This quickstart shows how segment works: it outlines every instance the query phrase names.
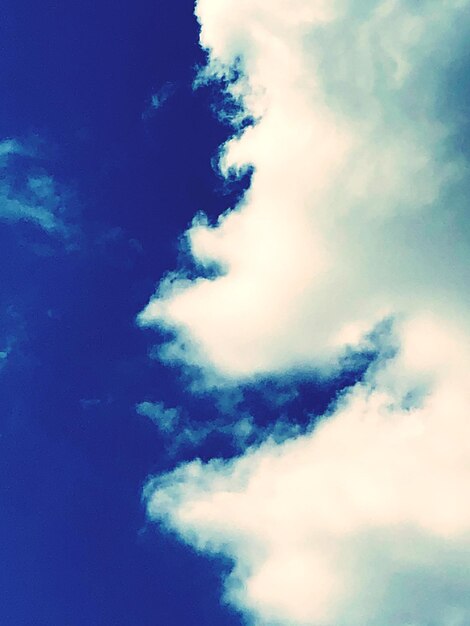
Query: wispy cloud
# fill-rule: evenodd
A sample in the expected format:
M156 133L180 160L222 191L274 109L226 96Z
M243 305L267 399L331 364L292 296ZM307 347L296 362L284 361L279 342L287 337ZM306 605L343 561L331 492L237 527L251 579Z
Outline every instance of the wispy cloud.
M360 11L351 3L258 3L225 4L219 10L208 0L198 3L202 43L211 57L206 77L231 76L234 63L242 67L228 89L258 123L238 131L223 148L220 165L226 175L254 166L250 189L236 208L222 215L214 226L198 216L186 235L188 247L198 267L221 267L219 277L188 280L184 271L169 275L138 319L141 323L173 331L176 337L161 353L169 360L201 365L230 377L244 377L311 363L329 368L347 345L357 346L366 332L388 312L421 309L431 305L447 314L451 303L457 315L466 316L468 241L456 226L465 218L464 190L467 163L452 145L456 120L446 120L436 114L446 69L460 50L448 47L449 38L459 40L465 3L456 0L445 6L432 3L416 9L401 2L373 2Z
M168 407L162 402L143 401L135 406L138 414L149 418L157 427L164 441L167 452L172 457L188 451L196 452L211 438L222 439L238 452L267 440L279 443L300 432L299 425L289 423L287 419L280 419L273 423L262 427L257 425L253 417L246 412L234 414L231 406L228 413L216 420L198 419L180 407Z
M217 460L204 464L197 460L149 482L146 491L150 518L175 531L203 553L223 554L234 560L234 568L226 582L226 599L252 617L255 624L273 623L332 626L394 626L439 624L465 626L470 616L470 575L466 566L470 558L468 491L470 475L467 459L470 453L468 420L470 359L458 336L452 338L431 320L416 320L400 329L403 348L400 356L385 360L339 401L335 412L305 435L276 444L271 440L232 461ZM409 409L409 396L431 378L438 378L422 405Z
M7 139L0 142L0 167L1 171L0 190L0 220L8 222L27 222L37 227L47 234L69 241L77 234L77 228L69 222L67 218L66 193L50 174L39 164L37 150L17 140Z
M172 408L167 407L161 402L155 402L145 401L136 405L136 412L140 415L150 418L162 433L174 433L180 421L180 409L171 407Z
M14 139L6 139L1 141L0 142L0 164L3 168L8 158L12 155L20 155L25 153L25 148L21 143ZM25 154L28 154L27 150Z
M165 104L170 97L174 94L176 90L176 86L171 82L167 82L158 89L151 94L148 104L143 114L143 119L151 117L157 113Z
M16 363L17 367L23 368L25 364L25 355L23 347L28 335L26 327L25 319L15 307L10 305L0 309L0 371Z
M4 341L2 346L0 350L0 370L4 368L8 361L10 353L11 353L14 342L10 337Z

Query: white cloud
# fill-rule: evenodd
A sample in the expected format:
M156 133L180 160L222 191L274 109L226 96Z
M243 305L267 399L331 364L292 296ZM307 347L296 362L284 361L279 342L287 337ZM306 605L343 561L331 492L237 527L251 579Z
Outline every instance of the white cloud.
M470 621L470 507L470 426L467 415L470 404L470 358L459 337L448 336L435 320L423 319L404 324L400 338L407 348L400 356L384 362L340 401L334 414L307 434L279 445L269 442L229 462L216 460L204 465L196 460L150 482L147 488L149 516L174 531L202 552L229 555L235 566L226 583L227 600L254 618L253 623L328 626L465 626ZM414 408L404 408L415 384L430 384L423 402Z
M390 311L432 309L436 312L465 317L468 306L468 241L458 227L466 207L454 191L468 170L465 161L451 149L452 122L438 117L437 106L443 73L459 50L448 43L461 37L467 2L455 0L448 3L370 2L359 10L357 3L285 2L217 2L200 0L196 11L202 26L201 41L210 53L209 75L230 74L230 67L240 59L244 74L228 88L240 98L246 112L259 119L257 124L237 133L225 146L220 161L224 173L254 165L251 187L239 205L221 217L214 228L198 217L187 234L190 250L199 267L221 265L220 277L186 280L184 273L168 276L139 318L142 325L155 325L175 332L175 339L163 351L165 358L204 366L228 377L247 377L299 365L330 366L349 342L357 345L362 333Z
M395 320L396 343L394 356L385 333L374 339L383 351L365 378L341 399L333 411L308 433L277 443L271 439L231 461L193 462L149 482L146 492L150 516L202 552L230 556L235 567L226 582L227 598L258 625L373 626L466 626L470 621L470 428L468 418L470 396L469 241L466 228L468 163L453 145L459 122L441 108L443 77L460 53L469 31L468 0L419 3L401 0L336 1L288 0L199 0L196 12L201 25L201 42L210 55L205 77L223 77L231 81L228 90L257 124L243 129L235 115L235 136L222 148L220 166L226 175L253 167L251 185L241 202L212 225L199 215L186 235L190 251L202 277L189 280L183 270L166 277L138 320L175 333L161 354L164 358L202 367L210 375L236 381L304 366L334 372L347 346L354 350L373 345L369 332L388 316ZM203 278L205 268L220 267L217 277Z

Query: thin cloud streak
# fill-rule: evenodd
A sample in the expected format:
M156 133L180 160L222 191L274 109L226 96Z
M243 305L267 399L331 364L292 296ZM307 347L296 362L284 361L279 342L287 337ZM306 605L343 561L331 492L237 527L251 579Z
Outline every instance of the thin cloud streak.
M38 156L36 150L15 139L7 139L0 142L0 167L2 171L2 179L0 183L0 220L11 223L22 222L27 222L37 227L49 235L68 241L77 235L77 228L68 222L64 194L53 177L34 163Z

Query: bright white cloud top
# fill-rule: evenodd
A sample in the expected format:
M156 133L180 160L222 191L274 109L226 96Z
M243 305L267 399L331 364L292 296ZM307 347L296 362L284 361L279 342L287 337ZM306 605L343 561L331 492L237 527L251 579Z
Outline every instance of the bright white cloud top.
M258 123L239 131L221 150L221 170L227 174L254 167L250 189L237 207L223 215L214 227L198 215L187 234L191 253L201 269L218 265L222 272L216 277L187 280L183 271L167 277L140 317L141 324L156 325L176 333L164 355L237 380L263 373L281 373L296 365L334 370L346 347L360 350L367 334L387 315L395 316L396 355L379 357L364 380L341 400L332 415L309 433L281 444L267 443L231 462L190 463L148 484L149 515L177 532L199 550L231 556L235 567L227 583L227 597L257 623L332 626L460 626L470 623L470 394L469 245L466 191L467 160L455 148L459 122L443 107L441 95L447 70L457 61L470 30L468 0L439 2L280 0L266 1L199 0L196 11L201 25L201 44L210 53L206 75L229 78L229 91Z
M176 330L176 340L167 347L167 357L207 365L229 376L247 376L305 363L329 362L347 342L357 343L362 332L389 311L430 308L449 315L451 298L455 317L468 309L468 239L459 224L467 207L455 199L457 187L468 167L452 148L453 124L438 109L442 79L462 30L458 25L465 16L466 2L426 3L372 2L357 16L348 2L328 3L328 12L320 2L271 2L214 3L200 2L197 9L202 26L201 41L210 53L209 75L231 75L233 64L238 63L245 73L229 89L240 98L246 111L261 120L254 126L239 133L223 147L221 166L226 173L253 165L255 169L250 189L238 207L222 216L214 228L198 217L187 234L193 258L201 267L219 264L224 272L217 280L206 278L190 281L177 274L168 278L140 317L141 322Z
M470 618L470 466L468 355L462 352L460 343L444 335L427 320L408 325L409 347L400 358L383 365L370 380L356 386L337 406L336 412L308 434L280 445L268 443L231 462L214 461L204 466L197 460L147 484L150 516L177 530L183 539L203 552L226 554L234 559L235 567L227 583L227 599L253 617L253 624L292 624L332 626L465 626ZM444 357L448 368L420 407L410 410L406 408L406 394L397 394L397 380L404 371L410 381L435 372L433 365Z

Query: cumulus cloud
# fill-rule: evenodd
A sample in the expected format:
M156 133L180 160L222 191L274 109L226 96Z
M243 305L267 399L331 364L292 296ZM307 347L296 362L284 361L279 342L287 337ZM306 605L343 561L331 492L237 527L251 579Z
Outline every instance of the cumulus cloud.
M458 335L450 337L435 320L424 319L406 323L400 332L404 349L399 356L386 359L340 400L333 415L320 422L311 432L278 445L270 441L231 461L214 460L205 465L196 460L150 482L146 491L149 515L204 553L228 555L235 565L226 582L226 599L254 618L250 623L328 626L464 626L470 619L470 511L468 504L470 493L470 427L467 416L470 403L470 358ZM410 406L410 399L424 384L428 390L419 405Z
M286 440L257 443L233 460L193 461L150 481L145 492L149 516L203 553L229 556L234 566L226 581L226 599L247 615L248 623L328 626L464 626L470 622L470 463L470 362L468 192L466 156L457 150L458 118L445 109L441 93L446 75L459 56L469 33L468 0L420 3L401 0L371 0L367 2L307 0L198 0L196 10L209 63L199 80L222 79L239 108L233 118L234 135L220 150L220 169L226 177L252 170L251 183L243 198L213 224L199 214L186 234L187 249L201 275L195 278L184 268L166 276L138 320L174 335L161 352L162 358L202 368L209 375L236 382L307 366L332 375L341 368L343 355L376 349L377 355L363 379L341 397L330 411L304 434L294 433ZM386 319L394 320L390 333L379 324ZM257 120L248 126L242 118Z
M466 161L451 147L455 124L438 113L439 92L446 69L457 55L468 3L462 0L421 4L375 0L358 8L357 3L339 2L221 2L201 0L196 7L201 26L201 42L210 55L205 77L226 77L229 92L258 123L240 130L223 147L219 166L227 176L253 166L251 185L240 204L220 217L215 226L198 216L186 235L190 253L201 270L201 277L189 281L183 270L169 275L139 317L142 325L154 325L176 334L161 354L168 359L204 366L226 376L238 378L305 365L331 367L347 345L357 346L364 332L387 313L396 310L444 309L447 316L452 301L453 316L465 316L468 305L468 237L461 226L467 209L458 190L468 170ZM204 278L204 268L220 267L219 276Z
M48 234L68 240L77 230L65 220L66 208L64 204L64 194L52 176L36 164L37 155L34 149L14 139L7 139L0 142L0 167L1 171L0 190L0 220L8 222L29 222Z
M168 99L172 97L175 92L176 88L174 84L170 82L167 82L152 94L147 107L143 114L143 119L151 117L164 106Z

